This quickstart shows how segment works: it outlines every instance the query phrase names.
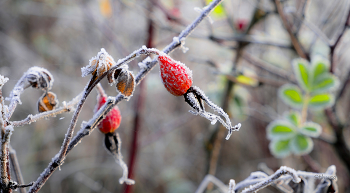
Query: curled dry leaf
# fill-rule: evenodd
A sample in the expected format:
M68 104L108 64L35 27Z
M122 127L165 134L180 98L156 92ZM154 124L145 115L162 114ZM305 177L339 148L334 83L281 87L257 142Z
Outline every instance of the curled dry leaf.
M54 81L53 77L49 71L43 68L34 66L36 67L34 67L30 68L27 72L25 77L28 83L34 88L42 89L46 90L50 90L52 87Z
M108 74L108 79L109 83L116 83L117 90L123 94L123 95L128 97L132 95L134 90L135 85L135 81L134 76L126 67L121 67L123 68L119 68Z
M46 92L48 93L44 93L39 99L37 104L38 108L38 110L40 113L43 112L54 110L57 105L58 105L58 101L56 96L57 95L52 92Z
M108 54L104 48L103 49L102 47L100 52L98 52L97 56L91 58L88 66L81 68L83 78L84 77L88 75L91 74L98 77L109 70L115 63L114 59Z

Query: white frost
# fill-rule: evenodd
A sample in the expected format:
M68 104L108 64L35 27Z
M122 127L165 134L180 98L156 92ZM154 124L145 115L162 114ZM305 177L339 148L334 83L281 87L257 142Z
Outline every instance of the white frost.
M1 75L0 76L0 89L2 89L3 85L10 79Z

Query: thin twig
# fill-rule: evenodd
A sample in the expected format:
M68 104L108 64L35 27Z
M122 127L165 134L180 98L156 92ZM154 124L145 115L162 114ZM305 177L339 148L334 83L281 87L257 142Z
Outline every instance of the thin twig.
M54 110L44 112L34 115L29 115L24 119L20 121L13 121L9 123L15 127L19 127L28 124L30 124L39 120L42 119L57 116L55 115L61 114L66 112L70 112L73 109L74 105L78 103L83 93L80 93L79 95L74 98L68 104L64 103L63 106Z
M317 26L310 22L305 19L299 17L298 15L294 14L292 15L297 19L302 23L303 23L312 31L313 31L316 36L320 38L323 42L329 46L332 44L328 37L321 31L322 30L317 27Z
M250 54L246 53L245 53L241 56L251 64L274 75L282 78L292 83L296 83L296 81L292 74L288 73L287 72L277 68L255 57Z
M348 10L348 15L346 17L345 22L342 29L339 34L337 38L332 46L330 46L330 59L331 61L330 72L333 73L335 68L335 52L336 48L343 36L345 32L345 31L349 25L348 23L350 18L350 10Z
M27 74L25 73L19 80L16 84L14 88L11 93L11 101L8 109L8 113L6 115L5 119L8 120L10 119L14 111L17 106L17 104L21 103L20 98L21 93L22 95L23 90L29 87L29 85L24 85Z
M207 175L206 175L199 186L195 192L196 193L203 193L210 182L215 184L221 191L222 192L228 192L228 188L227 187L224 183L214 176L209 174Z
M255 192L264 188L272 183L276 180L281 176L286 174L290 175L295 183L299 183L301 180L298 176L297 172L293 169L285 166L283 166L272 175L260 182L243 190L242 193Z
M119 94L115 97L109 97L107 101L100 109L95 115L95 116L86 123L82 125L82 129L79 130L74 138L70 142L65 152L64 156L67 156L71 149L75 147L81 140L84 136L89 135L98 124L102 121L104 116L106 116L111 109L121 101L128 98L122 95L123 94ZM178 37L173 39L173 41L162 51L167 54L168 54L176 48L180 46L182 41L200 24L203 20L222 0L214 0L207 6L203 10L199 17L191 23L186 29L182 31ZM48 167L44 170L36 181L34 185L30 188L29 193L33 193L38 192L52 174L60 165L60 160L57 154L53 159L53 161L49 163ZM157 63L156 59L152 60L154 61L148 63L147 67L140 70L135 79L136 85L138 85L147 74L154 68ZM118 67L124 63L131 61L130 57L134 58L137 56L132 54L122 60L118 61L115 68L110 68L109 71L116 69ZM96 81L97 82L106 76L106 72L105 74L98 78Z
M286 29L291 39L292 44L299 56L305 59L308 59L307 55L305 53L302 48L300 43L296 37L294 35L292 31L292 29L289 23L288 22L283 10L283 6L280 0L275 0L275 5L276 3L277 10L280 16L284 26Z
M10 176L9 157L9 150L10 138L12 134L13 128L13 126L9 125L5 127L3 127L3 120L1 117L0 121L1 127L1 158L0 156L1 164L1 188L3 193L11 192L13 191L9 188L10 180L11 180Z
M308 7L311 1L309 0L302 0L304 1L302 6L299 12L299 16L300 14L302 19L299 22L295 31L295 35L297 35L298 34L300 29L302 25L302 21L305 19L305 15L306 7Z
M20 185L24 184L23 176L22 175L18 161L16 153L16 152L10 145L9 149L9 153L11 165L15 175L16 181L17 179L17 184L21 184ZM21 188L19 190L20 193L26 193L26 191L25 187Z
M320 173L320 169L321 167L315 160L311 158L311 156L307 154L308 155L303 155L302 157L307 164L311 169L314 172Z
M269 39L255 36L247 35L244 35L240 36L224 37L212 36L208 37L204 37L202 38L207 38L219 43L223 41L234 41L244 43L250 43L255 44L266 45L284 48L288 49L292 48L290 44L288 43L278 43L277 40Z

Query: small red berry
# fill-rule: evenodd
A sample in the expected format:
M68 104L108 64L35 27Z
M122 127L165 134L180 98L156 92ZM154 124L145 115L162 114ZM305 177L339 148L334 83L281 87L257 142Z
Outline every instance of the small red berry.
M109 133L113 133L120 125L121 119L121 114L118 107L116 105L107 115L104 119L98 126L99 130L103 133L105 134ZM107 96L103 96L99 95L98 96L97 98L98 102L94 111L96 113L104 104L107 100Z
M167 90L172 94L176 96L183 96L192 85L192 71L184 64L178 61L175 61L165 54L162 55L159 55L158 60L160 64L160 75L162 79L164 85Z
M246 29L248 22L246 19L237 19L236 24L236 28L240 31L244 31Z

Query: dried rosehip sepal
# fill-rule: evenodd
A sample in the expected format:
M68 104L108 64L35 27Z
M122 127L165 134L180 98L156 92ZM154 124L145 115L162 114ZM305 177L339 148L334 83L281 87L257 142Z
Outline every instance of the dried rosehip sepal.
M160 75L162 79L164 85L167 90L172 94L176 96L183 96L192 85L192 71L184 64L178 61L176 61L171 58L167 55L166 54L163 54L159 55L158 59L160 66Z
M83 78L84 77L88 75L91 74L98 77L109 70L115 63L114 59L108 54L104 48L103 49L102 47L100 52L98 52L97 56L91 58L88 66L81 68Z
M121 140L118 133L114 132L115 133L109 133L105 134L105 138L104 143L107 150L115 159L116 161L121 167L123 171L123 175L119 180L120 185L121 184L125 183L124 182L129 185L135 184L135 181L131 179L128 178L128 168L124 161L123 162L123 157L121 153Z
M121 114L118 107L116 105L106 116L98 126L99 130L103 133L107 134L108 133L112 133L117 129L119 128L121 120ZM107 96L104 96L98 95L97 100L98 102L94 111L96 113L104 104L107 100Z
M37 104L38 108L38 110L40 113L43 112L54 110L55 108L58 104L57 95L52 92L46 92L40 97Z
M36 88L46 90L50 90L52 87L54 81L53 77L49 71L43 68L39 67L31 67L27 72L25 77L28 83L34 88Z
M127 66L123 66L123 67L117 69L113 71L108 74L108 79L109 83L116 83L116 86L117 90L125 96L128 97L132 95L134 91L135 87L135 81L134 76L127 68Z
M110 153L114 154L118 154L119 148L119 143L115 132L111 133L105 133L105 137L104 142L105 147Z
M184 95L185 101L194 109L189 111L195 115L199 115L211 121L211 124L215 124L218 121L224 126L228 129L228 133L226 137L226 140L228 140L232 134L233 131L237 131L240 129L241 125L240 123L234 126L232 126L231 122L227 113L223 111L223 109L217 106L217 105L210 101L203 91L202 91L197 87L193 86L195 87L190 87L186 93ZM204 107L204 103L205 103L212 109L220 115L224 117L226 119L224 120L219 116L212 113L207 112Z

